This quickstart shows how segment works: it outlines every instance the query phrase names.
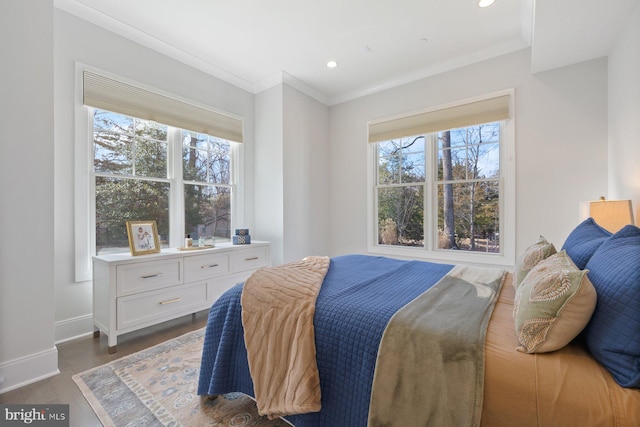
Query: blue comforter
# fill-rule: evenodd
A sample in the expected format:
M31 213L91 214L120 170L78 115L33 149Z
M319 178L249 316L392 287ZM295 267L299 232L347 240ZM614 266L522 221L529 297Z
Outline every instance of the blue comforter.
M314 323L317 359L322 395L322 408L320 412L293 416L286 418L297 427L354 426L366 426L373 378L379 344L387 323L394 313L439 281L454 266L417 261L407 261L363 255L348 255L333 258L317 299ZM248 366L246 350L244 344L240 301L242 286L238 285L225 293L211 308L207 324L199 382L198 395L216 395L232 392L241 392L253 396L253 386Z

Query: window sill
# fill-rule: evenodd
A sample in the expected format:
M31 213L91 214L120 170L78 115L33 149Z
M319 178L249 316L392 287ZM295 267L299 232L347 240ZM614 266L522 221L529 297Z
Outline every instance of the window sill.
M438 263L475 265L487 267L513 268L515 264L515 256L506 254L492 254L464 251L447 250L429 251L422 247L401 247L386 245L374 245L368 247L368 253L378 255L393 257L415 259L425 261Z

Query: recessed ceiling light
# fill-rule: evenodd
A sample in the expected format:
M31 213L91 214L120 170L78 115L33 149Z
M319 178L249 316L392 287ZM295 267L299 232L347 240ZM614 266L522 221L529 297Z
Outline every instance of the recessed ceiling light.
M326 65L328 68L333 68L337 67L338 64L337 61L333 60L331 60L327 62Z
M490 5L494 4L495 0L479 0L478 6L483 8L485 7L492 6Z

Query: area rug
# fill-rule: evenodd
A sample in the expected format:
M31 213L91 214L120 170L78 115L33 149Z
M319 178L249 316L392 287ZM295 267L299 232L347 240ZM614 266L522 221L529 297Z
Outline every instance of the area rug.
M72 377L104 426L111 427L176 426L249 426L282 427L292 425L281 419L273 420L258 415L255 401L242 393L232 393L220 396L213 400L196 395L203 343L204 329L200 329L76 375Z

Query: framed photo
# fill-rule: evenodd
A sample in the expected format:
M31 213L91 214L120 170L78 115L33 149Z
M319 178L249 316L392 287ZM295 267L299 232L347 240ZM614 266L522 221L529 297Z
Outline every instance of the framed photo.
M160 243L158 234L156 221L127 221L126 224L130 250L133 256L156 253L160 252Z

